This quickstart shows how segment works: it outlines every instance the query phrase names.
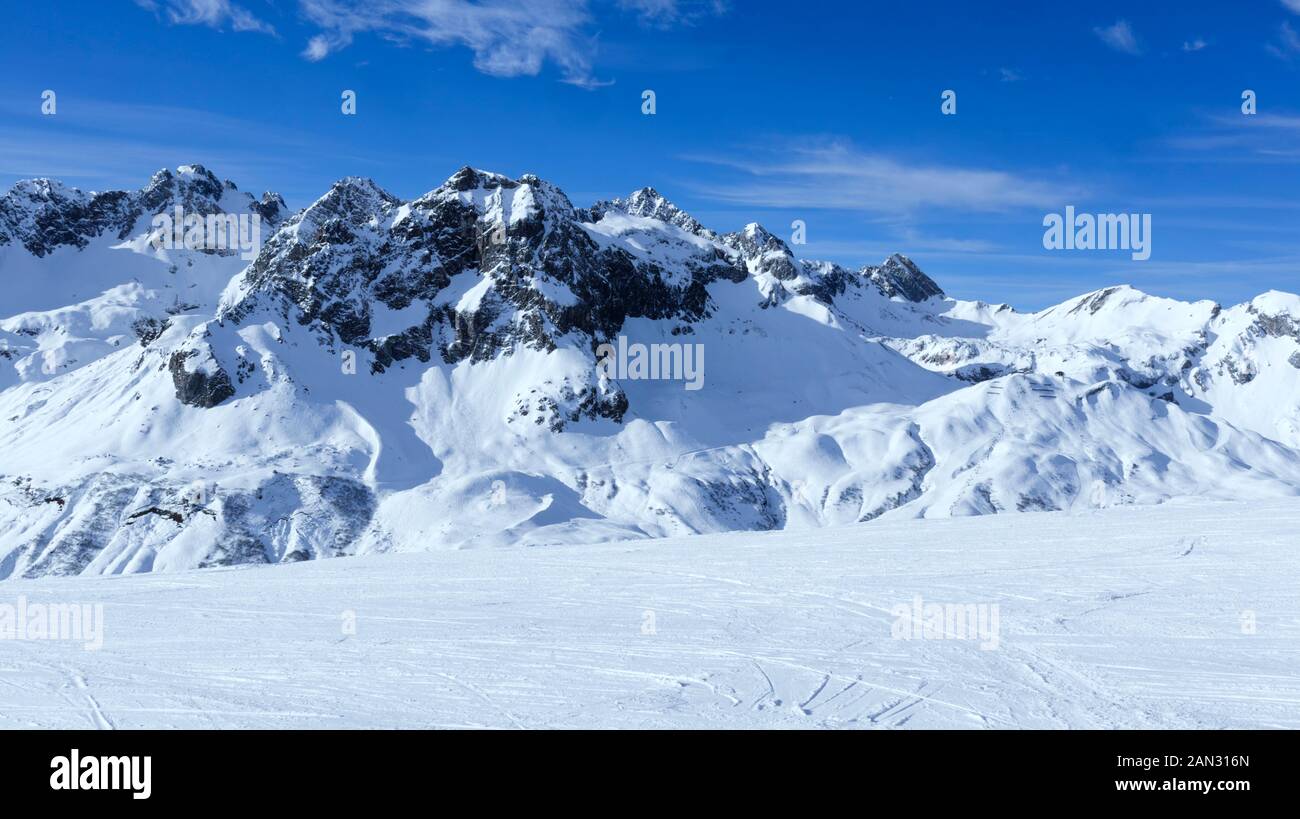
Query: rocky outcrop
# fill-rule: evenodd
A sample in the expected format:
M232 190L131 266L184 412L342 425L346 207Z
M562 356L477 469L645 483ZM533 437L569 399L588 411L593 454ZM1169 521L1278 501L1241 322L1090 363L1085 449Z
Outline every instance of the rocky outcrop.
M171 212L178 205L187 214L203 215L246 212L259 215L268 230L283 222L287 208L279 194L266 192L260 200L239 192L232 181L223 182L201 165L185 165L175 171L163 169L154 174L147 186L137 191L114 191L86 193L53 180L37 179L20 181L0 198L0 246L16 241L34 256L45 257L61 247L84 248L92 239L106 235L121 240L147 229L154 215Z
M168 359L168 368L172 376L177 398L183 404L200 408L212 408L233 396L235 391L229 375L210 355L202 356L196 349L174 351Z
M930 298L945 296L943 290L911 260L902 254L893 254L880 267L864 267L862 272L878 286L883 294L890 298L898 297L913 302L922 302Z

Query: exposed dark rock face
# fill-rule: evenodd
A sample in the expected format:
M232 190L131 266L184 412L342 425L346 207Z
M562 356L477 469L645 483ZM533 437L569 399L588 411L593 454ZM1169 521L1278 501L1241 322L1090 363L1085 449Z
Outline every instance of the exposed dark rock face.
M709 238L715 238L716 234L670 202L653 188L647 187L632 193L626 200L616 199L595 204L583 214L584 221L597 221L610 211L620 212L632 216L655 219L677 226L690 233Z
M90 239L107 231L118 233L128 231L138 214L130 194L118 192L87 195L78 190L47 179L20 181L0 199L0 245L16 240L35 256L43 257L62 246L84 247Z
M571 423L576 423L584 417L593 418L606 418L620 424L629 407L626 394L614 384L601 382L593 386L584 386L576 390L566 382L556 392L556 397L544 394L537 389L530 390L528 394L518 398L515 409L507 419L508 423L531 420L536 425L544 425L552 432L561 432Z
M913 302L920 302L933 297L941 297L945 294L940 287L917 267L909 258L900 254L892 254L880 268L865 267L862 272L874 282L888 298L900 297Z
M133 520L149 514L158 515L167 519L171 520L179 525L183 523L184 519L180 512L172 510L167 510L156 506L152 506L131 514L128 516L127 520Z
M620 531L634 524L645 533L781 528L806 512L824 522L870 520L912 503L962 474L952 514L1060 508L1081 493L1078 464L1095 458L1091 449L1044 460L1037 453L1072 441L1003 424L999 412L1050 421L1081 391L1075 421L1131 399L1158 419L1212 402L1200 395L1252 381L1257 394L1277 375L1274 339L1300 333L1283 300L1262 299L1243 322L1241 310L1132 355L1124 351L1125 311L1146 297L1128 288L1110 288L1066 304L1091 334L1053 333L1033 316L1004 315L1009 307L953 301L905 255L859 270L795 257L787 243L756 223L726 236L709 230L651 188L578 210L559 189L532 175L510 178L464 167L435 190L407 202L360 178L343 178L311 206L289 217L279 196L245 197L202 167L159 172L141 192L86 195L40 180L15 187L0 203L0 242L19 242L37 255L89 245L95 237L138 237L143 218L176 205L200 214L237 206L276 224L253 263L177 256L168 275L186 262L235 274L210 321L215 291L159 299L114 326L113 348L133 330L143 350L123 350L133 361L120 407L139 467L7 492L10 505L38 524L0 564L4 576L131 570L185 565L292 562L393 546L417 502L464 510L498 472L547 504L517 529L587 513L567 506L573 499ZM661 461L660 454L692 438L694 417L650 390L626 385L596 365L599 345L640 333L776 353L710 359L769 381L807 363L814 376L787 392L827 403L873 399L875 382L856 383L859 369L876 366L906 386L917 382L916 401L1015 373L1055 373L1062 382L974 390L946 406L968 416L971 435L996 434L982 451L949 469L945 431L931 450L919 433L931 412L898 433L885 458L847 457L838 445L807 459L749 440L744 400L766 409L769 400L724 387L721 412L709 412L708 446ZM802 331L829 328L874 354L841 362L831 344L802 348ZM786 461L808 461L834 479L808 498ZM194 413L171 404L172 391L189 408L224 407L204 420L216 447L192 446ZM44 391L0 422L38 427ZM332 356L343 354L348 377L365 368L387 377L337 379ZM375 493L404 492L418 490L379 511ZM541 477L518 470L548 460L562 466ZM658 443L636 426L665 418ZM3 332L22 345L38 331L22 327ZM1031 454L1016 453L1021 435L1035 435ZM1113 458L1105 474L1139 469ZM553 459L536 442L573 450ZM1140 333L1150 314L1138 309L1131 324ZM1026 408L1019 393L1052 399ZM1093 336L1114 326L1116 343ZM578 433L554 443L543 432ZM1028 465L1010 471L994 458ZM846 411L834 426L859 422ZM200 481L199 501L186 495Z
M1121 288L1116 287L1111 287L1099 291L1081 300L1075 307L1071 309L1070 313L1076 313L1084 310L1094 315L1105 305L1112 295Z
M676 321L683 332L714 312L707 287L715 281L741 282L748 276L769 276L777 283L765 292L765 306L775 306L796 295L809 295L829 305L851 288L874 287L887 297L923 300L943 292L907 258L898 256L860 273L827 263L798 261L783 241L755 223L734 234L718 236L650 188L580 210L556 187L530 174L516 180L466 167L426 195L405 203L365 178L346 178L276 231L244 274L237 294L217 315L221 324L241 324L260 311L309 328L322 347L366 351L371 372L382 372L410 358L425 364L437 356L447 364L488 361L524 348L552 352L568 337L589 350L616 337L630 318ZM558 429L581 417L623 418L628 402L617 386L571 384L545 398L520 396L513 416ZM650 240L671 249L672 264L665 267L654 253L638 254L610 239L610 230L640 230L649 218Z
M84 248L93 238L108 235L123 241L138 231L149 230L149 221L157 214L170 212L179 205L186 214L208 215L226 213L224 207L238 202L249 212L259 215L270 230L283 221L286 209L283 199L277 194L267 192L260 200L241 195L233 198L227 195L237 190L232 182L222 182L203 166L182 166L180 172L163 169L154 174L147 186L138 191L110 191L87 194L49 179L26 180L16 184L0 198L0 246L17 241L36 257L43 257L62 247Z
M1259 313L1251 306L1250 311L1258 316L1251 330L1265 337L1291 337L1300 343L1300 322L1287 314L1271 315Z
M737 282L750 275L769 275L794 289L775 289L767 296L774 304L794 294L810 294L829 305L849 287L872 283L888 296L922 300L943 292L908 259L897 255L862 275L831 264L796 261L785 243L758 225L719 238L651 188L583 210L575 209L561 190L531 174L517 180L465 167L436 190L405 203L366 179L346 178L275 233L246 272L241 296L224 307L219 320L239 324L256 310L267 309L317 331L322 345L358 347L370 352L372 369L380 372L409 357L426 363L435 354L448 363L489 360L519 347L552 351L561 337L574 334L587 338L592 348L618 334L628 318L674 319L687 326L712 314L707 285L718 280ZM610 215L658 219L708 243L684 244L683 262L667 270L651 258L599 240L588 227ZM378 335L375 320L379 311L404 311L408 326Z
M288 215L288 208L283 198L277 193L267 191L263 193L262 198L249 203L249 208L261 217L263 221L272 226L280 224Z
M361 348L371 353L371 369L380 372L410 357L426 363L436 354L447 363L490 360L520 347L552 351L561 337L577 335L592 349L618 334L627 318L676 319L688 324L710 314L707 284L720 278L738 282L747 274L740 260L719 248L699 253L680 269L669 270L618 247L602 246L584 225L608 213L668 215L682 230L708 232L651 190L579 212L556 187L530 174L515 180L465 167L434 191L406 204L367 180L346 178L272 236L245 274L243 296L224 308L219 320L237 324L263 308L314 330L323 346ZM564 407L521 406L518 412L554 428L582 416L621 419L628 405L622 391L574 384ZM410 325L381 335L374 331L378 311L404 311ZM458 298L443 297L456 278Z
M170 321L153 317L145 317L136 321L132 325L132 329L135 333L142 347L146 347L162 335L169 326Z
M957 379L971 383L980 383L1007 375L1015 371L1013 368L999 364L970 364L956 368L952 373Z
M236 394L229 375L214 360L209 359L205 368L188 369L191 361L198 360L200 355L197 350L179 350L172 353L168 361L168 368L172 375L178 400L185 404L201 408L212 408Z
M756 274L768 274L781 281L787 281L797 278L800 272L800 267L785 243L758 224L751 224L742 231L724 236L722 241L738 250L741 256L748 263L750 272Z
M1115 374L1119 379L1138 389L1146 390L1150 388L1160 381L1159 375L1138 373L1124 367L1116 368Z
M798 295L808 295L828 306L833 305L837 297L841 296L851 287L861 287L865 282L870 282L861 274L832 263L806 260L801 260L800 264L812 280L806 284L801 283L793 286L792 291Z
M1220 368L1226 370L1233 382L1239 385L1249 383L1257 376L1258 371L1254 363L1249 361L1239 361L1229 357L1225 357L1219 363Z

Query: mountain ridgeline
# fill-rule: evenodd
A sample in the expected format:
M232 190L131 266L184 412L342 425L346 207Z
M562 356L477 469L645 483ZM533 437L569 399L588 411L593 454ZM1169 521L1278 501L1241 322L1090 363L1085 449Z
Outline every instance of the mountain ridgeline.
M88 194L47 179L21 182L0 198L0 269L7 283L0 324L0 576L158 571L241 563L274 563L377 551L563 544L710 532L855 524L880 518L1071 510L1196 498L1238 500L1300 493L1300 297L1272 291L1238 306L1173 301L1115 285L1035 313L950 297L910 259L898 254L859 269L798 258L784 241L755 223L733 233L713 232L651 188L581 209L550 182L463 168L429 193L406 202L366 179L348 177L296 214L275 193L252 197L198 164L159 172L140 190ZM181 212L259 219L264 242L250 263L228 248L160 246L154 216ZM598 364L598 349L618 343L693 348L707 373L692 390L672 378L619 378Z

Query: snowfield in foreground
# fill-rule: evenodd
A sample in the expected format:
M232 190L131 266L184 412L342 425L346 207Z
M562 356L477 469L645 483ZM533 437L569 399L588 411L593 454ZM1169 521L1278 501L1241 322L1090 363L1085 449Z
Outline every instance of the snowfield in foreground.
M103 649L91 652L70 641L0 640L0 725L10 728L271 727L703 728L904 727L913 728L1300 727L1300 501L1236 504L1175 501L1160 507L900 521L803 531L741 533L583 546L375 555L267 567L0 582L0 604L103 603ZM978 639L895 639L893 609L919 596L927 603L998 604L997 648L984 651Z

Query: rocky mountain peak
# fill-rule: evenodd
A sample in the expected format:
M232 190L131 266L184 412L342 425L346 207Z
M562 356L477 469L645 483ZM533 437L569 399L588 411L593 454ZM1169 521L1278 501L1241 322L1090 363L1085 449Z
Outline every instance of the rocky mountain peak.
M933 297L941 297L945 295L942 289L909 258L899 253L895 253L888 257L880 267L864 267L862 273L870 278L888 298L900 297L913 302L921 302Z
M263 220L276 224L282 222L288 215L288 207L282 196L275 192L265 191L260 199L249 206L261 216Z
M296 560L353 551L457 542L464 537L610 538L865 522L884 516L946 516L1143 502L1248 490L1271 496L1299 491L1300 298L1276 292L1222 311L1211 302L1182 303L1112 287L1033 314L950 298L904 254L856 271L828 262L795 259L785 240L755 223L725 237L706 231L652 187L576 212L560 189L537 176L508 177L466 167L419 200L403 201L366 178L342 178L306 210L266 231L258 258L155 254L138 241L99 241L137 228L154 205L284 211L280 196L253 199L199 165L158 172L142 191L87 194L48 180L28 180L0 197L0 229L20 231L0 255L38 273L22 278L36 309L5 295L13 315L0 317L0 442L8 468L0 503L4 531L45 533L13 541L0 576ZM660 377L601 366L603 344L662 350ZM187 501L196 474L211 482L210 509ZM81 290L51 299L52 282L82 276ZM78 242L52 259L19 258ZM6 386L40 378L41 391ZM52 359L57 372L32 376Z
M365 177L347 176L334 182L328 191L302 211L295 221L319 224L334 219L342 219L347 222L360 224L369 219L380 215L388 209L401 203L400 199L382 188L374 180Z
M758 275L770 275L779 280L788 281L798 277L801 267L794 257L786 243L759 224L755 222L746 225L741 231L724 235L721 240L739 252L751 274Z
M249 195L238 193L234 183L222 181L204 166L181 165L176 171L164 168L154 173L146 186L136 191L114 190L90 193L47 179L34 179L17 182L0 200L0 246L16 240L36 257L43 257L63 246L86 247L92 239L107 235L121 241L148 229L147 221L178 206L188 213L205 214L252 211L273 225L282 221L286 210L283 199L277 194L267 192L260 202Z
M476 169L467 165L457 171L440 186L438 190L451 190L461 192L498 187L512 188L518 184L503 174Z
M620 212L631 216L655 219L676 226L694 234L711 238L717 235L706 228L689 214L682 210L652 187L645 187L631 193L626 199L615 199L599 203L591 208L596 219L608 211Z

